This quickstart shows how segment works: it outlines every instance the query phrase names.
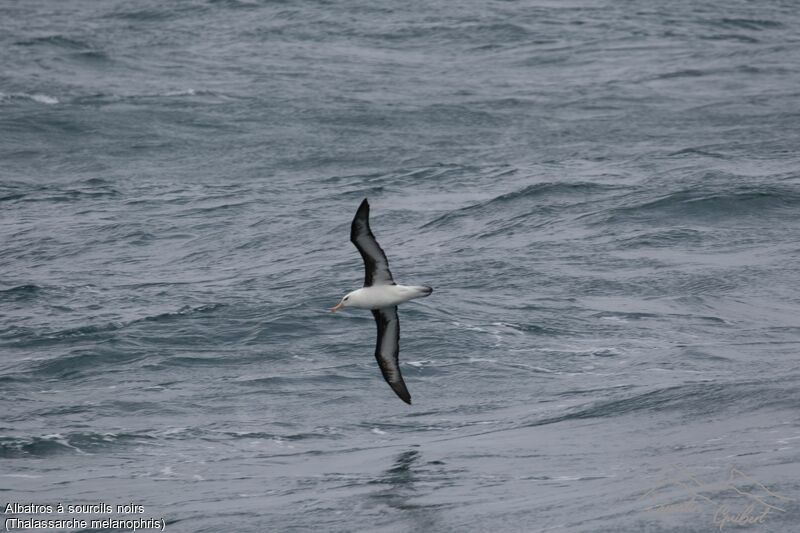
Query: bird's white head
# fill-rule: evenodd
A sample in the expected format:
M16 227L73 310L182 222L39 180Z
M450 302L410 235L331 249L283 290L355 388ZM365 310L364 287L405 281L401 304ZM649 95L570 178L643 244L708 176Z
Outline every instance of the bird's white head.
M354 291L349 293L343 297L339 303L334 307L330 309L331 312L335 312L347 307L352 306L355 302L356 297L355 293L358 291Z

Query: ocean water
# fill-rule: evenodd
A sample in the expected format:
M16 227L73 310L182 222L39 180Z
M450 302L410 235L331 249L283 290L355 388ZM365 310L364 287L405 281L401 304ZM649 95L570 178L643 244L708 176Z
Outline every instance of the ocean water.
M800 13L795 2L607 0L426 2L185 0L151 1L25 0L0 4L0 496L5 519L158 519L165 531L508 532L792 532L800 521ZM405 406L383 381L374 359L375 325L369 311L326 311L364 279L361 259L349 240L349 222L363 197L372 204L372 227L399 283L433 285L433 296L401 306L401 368L414 403ZM5 504L113 505L114 512L24 512ZM123 531L113 524L60 530Z

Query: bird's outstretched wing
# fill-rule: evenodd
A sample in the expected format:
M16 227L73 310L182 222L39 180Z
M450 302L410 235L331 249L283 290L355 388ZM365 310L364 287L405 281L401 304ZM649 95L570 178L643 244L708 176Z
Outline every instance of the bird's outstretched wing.
M375 355L383 375L385 379L394 391L404 402L411 404L411 398L402 377L399 366L399 337L400 331L397 307L393 306L372 310L377 326L377 342Z
M381 285L395 285L388 265L388 261L385 254L376 240L369 226L369 205L367 199L363 199L351 224L351 241L356 247L362 256L365 267L365 277L364 286Z

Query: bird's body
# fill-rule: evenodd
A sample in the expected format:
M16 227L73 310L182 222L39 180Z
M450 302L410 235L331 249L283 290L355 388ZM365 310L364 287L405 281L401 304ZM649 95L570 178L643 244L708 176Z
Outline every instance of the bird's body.
M331 311L337 311L346 307L353 307L372 310L377 326L377 341L375 355L385 380L402 400L410 404L411 398L401 375L399 364L399 320L397 312L397 305L412 299L428 296L434 289L426 286L406 286L396 284L388 267L388 261L384 253L371 231L369 224L369 202L364 198L351 224L351 240L361 254L365 267L365 276L364 287L348 293Z
M353 307L372 310L387 307L392 307L412 299L428 296L432 291L431 287L423 286L408 286L394 284L396 285L376 285L364 287L352 292L347 295L349 307Z

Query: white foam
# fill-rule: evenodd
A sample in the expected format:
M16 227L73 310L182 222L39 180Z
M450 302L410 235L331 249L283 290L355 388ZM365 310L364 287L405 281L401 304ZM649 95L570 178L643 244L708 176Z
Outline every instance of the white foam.
M168 97L177 96L192 96L196 95L196 91L193 89L185 89L187 90L182 90L170 91L164 94Z
M26 95L31 99L37 102L49 105L54 105L59 103L58 99L54 97L42 94L34 94L30 95Z

